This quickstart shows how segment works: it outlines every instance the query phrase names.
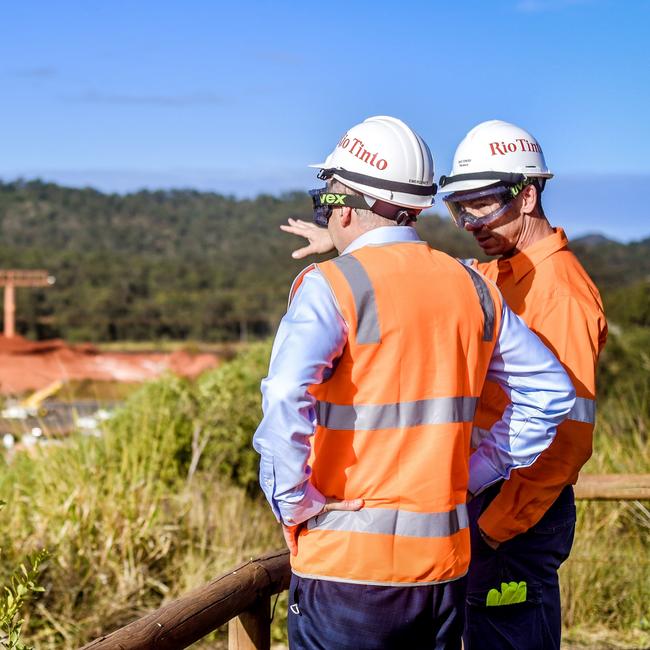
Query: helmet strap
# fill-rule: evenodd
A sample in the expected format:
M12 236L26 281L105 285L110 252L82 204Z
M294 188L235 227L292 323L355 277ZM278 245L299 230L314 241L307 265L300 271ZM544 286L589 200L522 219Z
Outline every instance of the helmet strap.
M534 185L537 189L540 194L543 190L546 182L546 178L529 177L531 178L526 178L519 182L509 188L512 198L514 198L528 185Z
M410 223L415 222L420 211L406 208L401 206L397 206L377 199L369 209L373 212L387 219L394 221L399 225L407 225Z

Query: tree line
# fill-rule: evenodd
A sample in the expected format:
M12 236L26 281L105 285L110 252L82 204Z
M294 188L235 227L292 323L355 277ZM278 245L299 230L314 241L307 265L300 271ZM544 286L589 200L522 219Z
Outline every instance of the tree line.
M44 268L56 277L56 285L47 289L26 289L17 291L17 330L32 338L62 337L74 341L189 339L217 341L262 337L272 333L285 309L288 286L306 262L292 260L290 253L300 242L278 229L289 216L310 219L310 199L302 192L240 200L230 196L191 190L143 191L126 195L102 193L92 189L74 189L39 181L0 182L0 268ZM624 323L650 326L650 239L626 245L600 238L586 237L571 245L604 293L611 317ZM432 213L419 219L418 229L422 237L440 249L459 257L476 257L478 248L470 236L457 230L449 220Z

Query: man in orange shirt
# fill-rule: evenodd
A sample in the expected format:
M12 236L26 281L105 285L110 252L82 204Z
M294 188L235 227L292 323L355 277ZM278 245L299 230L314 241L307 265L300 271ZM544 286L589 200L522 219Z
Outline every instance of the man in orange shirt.
M469 649L560 649L561 620L558 569L571 550L575 525L575 509L572 486L591 453L595 411L595 380L597 360L606 340L607 327L599 292L571 251L563 229L550 227L540 201L546 180L551 177L540 146L531 134L509 123L489 120L472 129L458 147L450 176L440 178L441 192L449 192L445 201L457 225L471 232L485 253L500 258L477 266L490 279L497 284L508 304L558 357L574 383L578 400L551 445L532 466L514 470L508 480L496 483L475 497L469 507L472 538L472 558L468 576L465 647ZM474 422L473 447L490 435L489 428L508 412L509 399L502 389L489 381L485 386ZM509 588L501 583L517 583Z

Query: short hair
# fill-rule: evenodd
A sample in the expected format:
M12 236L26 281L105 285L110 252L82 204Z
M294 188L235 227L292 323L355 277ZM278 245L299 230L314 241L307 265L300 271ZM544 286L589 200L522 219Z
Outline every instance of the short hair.
M397 225L395 221L381 216L370 209L356 208L352 208L356 213L362 226L368 230L376 227ZM363 193L353 189L345 185L336 179L331 179L328 183L328 188L333 192L351 194L357 196L364 196Z

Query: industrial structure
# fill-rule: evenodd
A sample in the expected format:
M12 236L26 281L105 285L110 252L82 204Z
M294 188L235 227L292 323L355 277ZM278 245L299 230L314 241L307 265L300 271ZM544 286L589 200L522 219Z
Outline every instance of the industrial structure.
M53 285L55 281L54 277L50 275L44 270L32 270L6 269L0 271L0 286L4 286L4 337L11 338L15 336L15 287L45 287Z

